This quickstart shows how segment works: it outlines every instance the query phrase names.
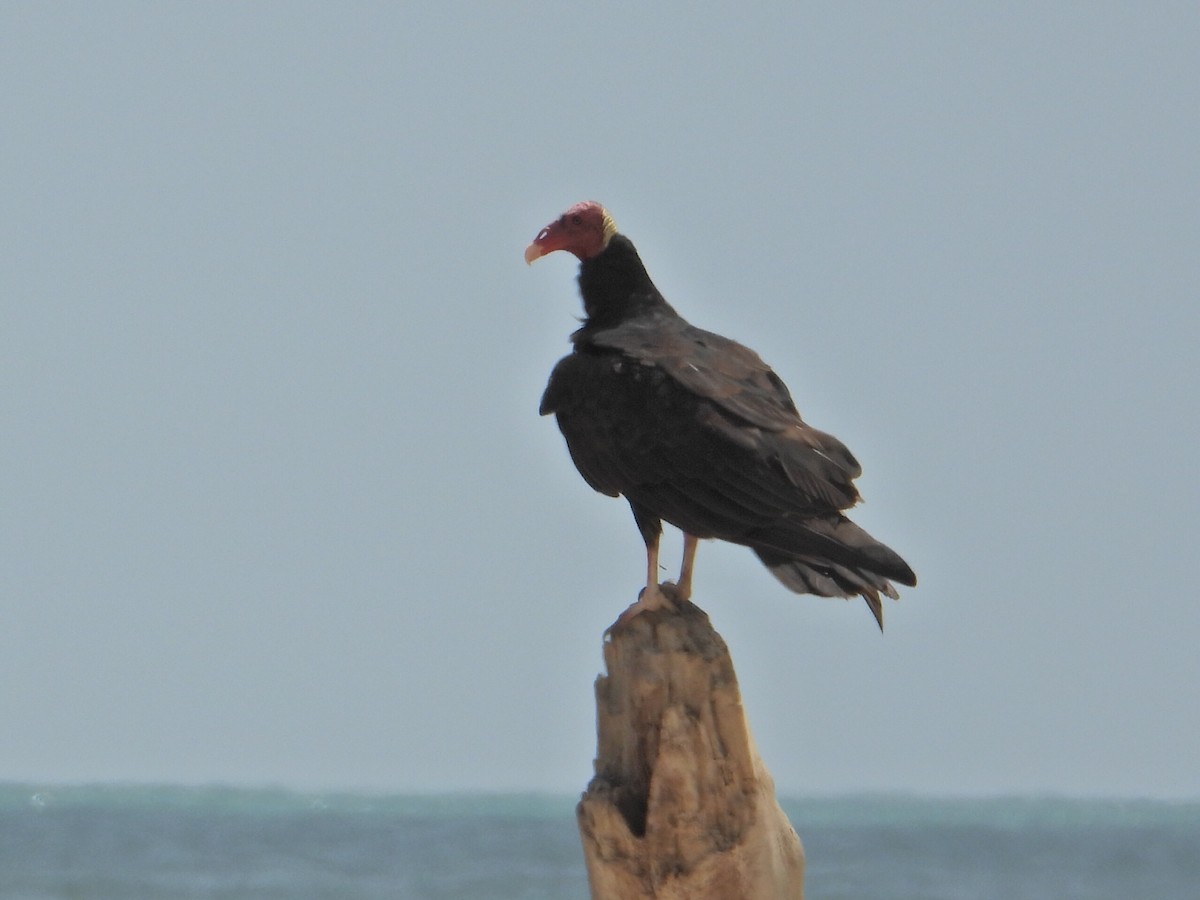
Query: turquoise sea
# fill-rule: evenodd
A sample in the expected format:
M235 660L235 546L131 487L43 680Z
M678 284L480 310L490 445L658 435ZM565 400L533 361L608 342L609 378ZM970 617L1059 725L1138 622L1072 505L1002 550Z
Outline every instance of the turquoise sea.
M204 787L54 786L0 783L0 898L7 900L131 900L135 898L339 898L455 898L587 900L586 878L573 815L575 798L554 796L342 794ZM807 900L1070 900L1195 900L1200 897L1200 802L1109 801L1032 798L941 800L893 796L787 798L782 803L802 838L807 853Z

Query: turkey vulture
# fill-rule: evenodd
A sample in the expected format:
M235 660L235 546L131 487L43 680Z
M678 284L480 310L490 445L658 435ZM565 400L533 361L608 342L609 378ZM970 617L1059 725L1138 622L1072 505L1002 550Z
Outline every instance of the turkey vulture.
M690 596L694 556L698 539L715 538L748 546L783 584L795 592L830 597L863 596L882 630L881 594L898 598L891 581L915 586L916 576L901 557L841 514L861 498L852 481L862 472L857 460L839 440L804 423L783 381L751 350L722 336L696 328L680 317L653 284L631 240L618 232L612 218L598 202L576 204L542 230L524 252L527 263L559 249L580 258L578 282L586 317L572 336L573 351L555 365L540 404L541 415L554 413L578 472L596 492L627 498L647 549L647 586L625 616ZM658 585L658 549L663 519L684 533L684 555L677 584Z

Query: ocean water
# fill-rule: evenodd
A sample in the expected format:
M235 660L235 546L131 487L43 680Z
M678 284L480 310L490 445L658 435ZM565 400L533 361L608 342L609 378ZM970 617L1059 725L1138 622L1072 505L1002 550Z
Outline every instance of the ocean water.
M326 794L205 787L56 786L0 784L0 897L4 900L127 900L149 898L283 898L290 900L380 898L587 899L586 877L570 797L469 795L417 796ZM784 800L783 804L804 843L807 857L806 895L809 900L1042 900L1098 900L1197 900L1200 896L1200 803L1128 802L1043 799L937 800L886 796Z

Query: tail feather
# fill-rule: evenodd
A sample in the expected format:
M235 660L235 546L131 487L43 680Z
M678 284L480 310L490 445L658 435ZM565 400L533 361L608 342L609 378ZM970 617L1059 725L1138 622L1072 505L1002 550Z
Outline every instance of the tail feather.
M883 626L882 595L897 600L899 596L889 578L906 585L916 585L916 576L900 556L844 517L834 519L801 522L803 533L771 534L768 542L750 544L753 550L776 578L793 591L828 597L863 596L881 630Z

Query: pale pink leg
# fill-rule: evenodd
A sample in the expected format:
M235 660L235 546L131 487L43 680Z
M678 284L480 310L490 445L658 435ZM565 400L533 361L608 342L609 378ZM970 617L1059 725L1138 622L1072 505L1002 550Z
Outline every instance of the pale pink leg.
M692 592L692 578L696 551L699 538L685 532L684 539L683 555L679 579L674 592L677 599L684 601L689 600Z

